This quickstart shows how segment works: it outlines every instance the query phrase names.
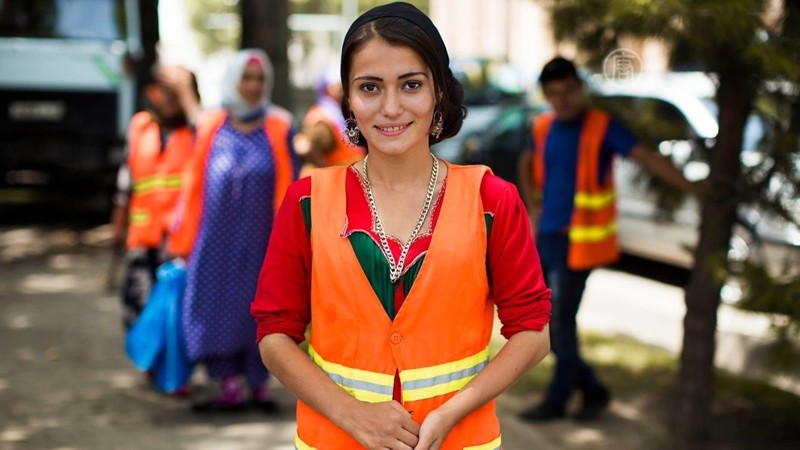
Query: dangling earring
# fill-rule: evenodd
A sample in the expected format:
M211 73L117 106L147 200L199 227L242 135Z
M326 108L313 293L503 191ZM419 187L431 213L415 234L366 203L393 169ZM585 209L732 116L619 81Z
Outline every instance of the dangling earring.
M442 113L437 109L434 113L434 119L435 123L430 133L434 139L438 139L443 131L443 117ZM438 119L437 117L438 114Z
M346 125L343 131L342 139L345 144L351 147L357 147L360 139L360 131L353 117L349 117L345 123Z

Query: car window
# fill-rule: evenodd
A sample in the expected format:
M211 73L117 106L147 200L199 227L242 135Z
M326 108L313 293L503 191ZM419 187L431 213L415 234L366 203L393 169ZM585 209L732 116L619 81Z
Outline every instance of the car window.
M656 147L662 141L685 140L691 138L694 134L690 125L684 116L674 105L659 99L644 97L616 96L609 96L605 97L595 97L592 103L608 112L632 131L641 140Z
M526 146L530 132L530 113L528 109L523 107L513 107L505 110L491 125L486 131L485 139L489 142L494 151L502 151L514 153L518 152Z

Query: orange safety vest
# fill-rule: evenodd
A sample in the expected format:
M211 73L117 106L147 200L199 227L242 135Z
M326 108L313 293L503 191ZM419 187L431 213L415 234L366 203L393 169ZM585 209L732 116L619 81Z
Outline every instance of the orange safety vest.
M619 258L619 251L617 233L617 218L612 168L610 163L602 185L599 178L602 143L611 117L602 111L590 108L586 111L579 141L574 207L569 228L569 236L568 267L574 270L584 270L614 262ZM536 151L532 159L533 185L536 197L541 198L545 180L545 156L547 137L555 116L551 113L538 116L533 127Z
M184 185L178 219L169 238L168 249L172 254L188 256L191 252L198 230L202 215L203 197L205 189L205 172L213 141L228 116L227 110L219 110L206 113L198 120L193 158L184 175ZM292 121L289 112L271 104L265 117L264 127L273 155L275 166L274 210L276 214L288 187L294 179L294 172L291 151L288 142Z
M493 321L493 303L490 298L486 264L487 233L479 191L482 178L489 169L479 166L449 166L448 188L427 255L413 287L393 321L387 315L361 267L348 239L341 234L346 222L345 167L322 169L312 173L311 217L316 218L311 229L312 262L311 273L311 331L309 353L315 363L340 387L359 400L366 402L392 401L395 374L399 373L403 404L417 423L463 388L488 363ZM494 402L490 401L467 416L451 430L441 448L445 450L462 449L485 450L501 448L500 429ZM296 447L301 450L349 450L362 448L355 440L327 419L303 403L298 401ZM453 282L453 272L459 275L458 282Z
M193 141L191 132L188 127L178 128L172 131L163 150L159 126L148 112L139 112L132 117L128 134L129 155L127 163L130 171L132 188L129 210L129 223L127 241L127 248L144 247L159 248L173 221L173 213L180 193L182 172L191 154Z
M333 132L336 138L335 140L336 144L333 150L325 156L326 162L329 166L336 165L349 165L363 158L365 154L364 149L360 147L352 147L346 144L343 138L343 130L339 129L339 125L330 116L323 106L316 104L309 109L304 120L304 126L310 126L319 122L325 122Z

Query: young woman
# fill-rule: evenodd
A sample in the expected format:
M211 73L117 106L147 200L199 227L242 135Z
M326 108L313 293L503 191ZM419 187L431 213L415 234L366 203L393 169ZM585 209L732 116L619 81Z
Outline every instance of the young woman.
M296 446L300 449L464 449L497 449L502 445L493 399L548 353L549 290L544 285L524 206L512 185L492 175L485 167L454 166L438 160L430 153L430 145L457 134L464 116L463 91L448 68L448 54L438 32L428 17L409 4L395 3L372 9L356 20L346 35L342 53L343 113L349 119L346 134L370 153L352 166L321 169L290 187L275 224L252 309L257 321L261 355L267 367L298 397ZM488 356L495 304L508 342L490 362ZM311 328L308 355L298 347L310 322Z
M296 178L297 166L292 148L293 128L289 113L268 101L272 79L271 65L265 53L259 50L243 50L236 55L227 69L223 84L223 110L200 112L197 117L194 155L184 179L183 204L176 229L170 238L170 253L187 257L187 284L183 305L183 322L189 356L205 366L210 377L220 384L219 396L211 401L193 405L196 410L228 410L241 408L249 399L261 410L272 411L276 408L266 387L268 373L261 362L258 348L252 339L255 326L249 313L274 216L289 184Z

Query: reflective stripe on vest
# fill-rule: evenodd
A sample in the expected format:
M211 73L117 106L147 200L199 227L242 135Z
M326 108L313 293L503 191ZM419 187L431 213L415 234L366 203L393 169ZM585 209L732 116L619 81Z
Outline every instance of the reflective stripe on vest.
M347 166L314 170L311 182L311 335L310 350L313 360L341 387L361 401L391 401L395 374L399 374L404 409L412 412L412 419L419 423L461 389L487 365L488 345L492 333L494 304L490 298L486 262L487 235L480 195L480 184L488 168L453 166L448 164L447 189L442 200L441 211L423 264L413 286L393 321L389 319L362 268L347 237L341 234L347 219L345 185ZM496 448L501 434L493 400L463 418L448 435L440 449ZM300 401L297 408L298 449L319 448L330 450L362 448L353 439L327 419Z
M501 437L497 437L497 438L488 443L479 445L464 447L464 450L502 450L502 441ZM296 434L295 441L295 449L298 450L318 450L318 449L307 444Z
M161 129L148 112L139 112L132 118L128 133L128 141L129 153L127 161L131 176L132 188L129 209L129 225L127 242L128 248L141 247L157 248L162 246L164 237L168 232L172 223L182 181L182 172L190 157L193 144L192 132L186 126L172 130L166 142L162 144Z
M302 440L299 436L299 434L296 434L295 443L295 449L298 450L317 450L317 449L309 445L302 441Z
M415 401L455 392L461 389L485 367L489 359L489 347L476 354L459 360L434 366L428 367L404 370L399 373L404 401Z
M137 194L141 194L155 189L168 190L180 189L182 179L181 174L171 174L157 175L149 177L134 183L133 192Z
M394 376L386 374L367 371L349 367L339 364L328 362L314 350L313 346L309 346L309 354L314 362L338 385L359 400L372 403L388 401L392 400L393 394Z
M498 437L492 441L485 444L473 446L464 447L464 450L501 450L502 448L501 441L501 437Z
M150 213L146 210L136 209L130 209L129 219L131 226L148 226L151 222L151 217Z
M617 226L615 196L611 163L603 176L604 180L600 185L600 161L602 144L611 118L604 112L589 108L584 116L578 147L578 156L575 185L574 207L569 227L570 246L568 253L568 266L575 270L583 270L614 262L619 256L617 237ZM535 195L540 198L545 181L545 157L547 138L555 117L550 113L537 117L533 127L533 134L535 142L535 153L532 159L532 178Z

